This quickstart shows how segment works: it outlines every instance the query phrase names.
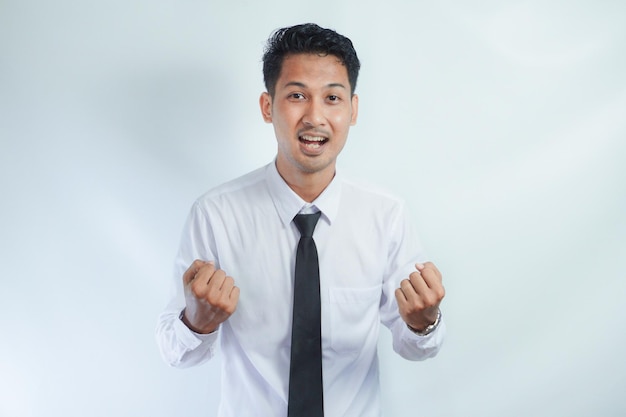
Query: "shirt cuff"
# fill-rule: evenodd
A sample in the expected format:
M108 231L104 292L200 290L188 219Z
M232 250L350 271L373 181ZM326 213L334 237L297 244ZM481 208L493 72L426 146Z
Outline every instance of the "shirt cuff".
M173 327L177 338L188 350L193 350L204 343L212 343L217 340L219 332L219 328L213 332L208 334L202 334L194 332L185 325L180 318L179 318L174 321Z
M422 345L427 346L434 344L438 344L440 340L445 332L445 324L442 318L436 329L427 335L420 335L410 330L403 321L404 326L403 333L402 337L407 340L412 340L417 342Z

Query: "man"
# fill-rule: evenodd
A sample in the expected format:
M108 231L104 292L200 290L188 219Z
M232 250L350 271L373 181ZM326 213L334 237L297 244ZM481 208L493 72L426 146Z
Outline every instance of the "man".
M392 331L394 350L409 360L421 360L438 354L445 331L439 308L444 292L440 273L432 263L426 262L408 220L404 203L388 194L344 178L336 170L336 160L347 139L349 128L357 122L358 98L354 93L360 64L350 40L334 31L307 24L277 30L269 40L264 56L264 77L267 90L259 97L263 120L273 124L278 146L275 160L264 167L206 193L195 202L186 224L176 264L176 295L158 319L157 337L163 357L171 366L184 367L201 364L215 355L218 343L223 354L222 389L219 416L302 416L318 406L317 416L377 416L381 415L376 345L381 322ZM320 376L306 377L298 388L293 386L301 374L293 359L303 336L296 332L296 310L318 297L316 324L303 326L306 331L322 327L316 343L321 350ZM315 288L301 297L295 290L300 259L300 243L307 237L295 220L303 214L319 216L311 236L315 247ZM319 384L319 399L308 398Z

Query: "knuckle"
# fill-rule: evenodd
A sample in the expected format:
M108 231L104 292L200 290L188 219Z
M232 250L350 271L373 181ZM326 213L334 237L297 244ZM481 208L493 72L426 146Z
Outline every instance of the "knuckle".
M213 304L215 308L229 315L230 315L234 312L235 308L235 303L233 303L226 299L220 298Z
M426 301L422 298L418 298L413 305L413 312L419 312L423 310L427 305Z
M213 273L212 278L223 279L226 275L226 273L221 269L216 269Z
M404 304L399 306L399 311L401 316L406 316L408 314L409 310L406 304Z
M193 273L197 273L204 265L204 262L198 259L196 259L192 264L190 268L190 269Z
M217 309L221 309L221 302L220 298L215 296L216 295L212 292L208 292L206 295L205 299L208 304L212 307Z
M427 279L431 280L437 277L436 276L435 272L431 269L426 269L422 271L422 276Z
M219 289L220 288L213 287L209 287L211 288L207 288L207 300L214 304L218 303L221 297L221 293Z
M201 270L210 277L211 276L212 276L215 270L215 266L211 263L206 263L202 265L200 269Z
M421 308L417 305L419 304L412 304L407 307L405 315L412 315L421 310Z
M229 303L224 309L227 314L231 315L235 312L237 305L236 303Z
M437 302L437 298L435 294L436 293L430 292L423 296L424 306L430 307L431 306L435 305Z
M240 294L240 290L239 287L234 286L232 292L232 296L235 301L236 302L237 302Z
M194 280L190 285L193 293L196 297L200 297L203 293L203 289L204 285L202 285L200 281L196 280Z
M440 300L444 298L446 294L445 288L442 285L437 291L437 295Z

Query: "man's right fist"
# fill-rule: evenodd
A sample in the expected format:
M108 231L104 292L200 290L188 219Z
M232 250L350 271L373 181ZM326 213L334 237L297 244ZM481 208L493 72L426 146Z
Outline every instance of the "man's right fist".
M183 275L183 280L186 306L182 316L183 323L193 331L197 333L207 334L213 332L235 311L239 296L239 288L234 285L234 280L222 270L216 269L214 263L199 260L195 260Z

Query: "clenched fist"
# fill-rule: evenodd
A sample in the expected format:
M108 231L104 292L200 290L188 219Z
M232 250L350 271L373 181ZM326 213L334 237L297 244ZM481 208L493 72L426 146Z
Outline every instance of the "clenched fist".
M424 330L428 326L434 323L437 319L439 306L445 295L441 274L432 262L428 262L424 264L416 264L416 270L410 274L409 278L401 281L400 288L396 289L395 295L398 303L400 315L407 324L414 330L419 332Z
M221 269L216 269L214 263L199 260L195 260L183 275L183 280L186 306L181 320L193 331L204 334L211 333L235 311L239 297L239 288L234 285L234 280Z

